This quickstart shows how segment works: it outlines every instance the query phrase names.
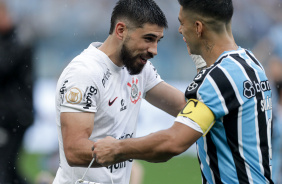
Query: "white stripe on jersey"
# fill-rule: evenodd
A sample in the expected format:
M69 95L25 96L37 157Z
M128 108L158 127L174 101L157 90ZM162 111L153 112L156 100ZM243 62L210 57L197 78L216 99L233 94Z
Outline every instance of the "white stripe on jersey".
M225 114L228 114L229 112L224 99L218 87L214 81L210 76L209 74L207 77L207 78L212 85L218 96L220 101L221 101L222 106L224 110Z
M204 148L206 153L206 161L209 166L210 164L210 159L207 153L208 153L207 148L207 142L205 141L207 141L206 137L203 137L204 144ZM210 167L210 172L212 177L213 183L215 183L215 179L214 174L211 168Z
M233 89L238 101L239 101L240 105L242 105L244 103L242 98L241 97L238 89L237 86L234 81L230 75L226 70L226 69L222 67L219 65L218 64L218 69L219 67L228 79L231 84Z

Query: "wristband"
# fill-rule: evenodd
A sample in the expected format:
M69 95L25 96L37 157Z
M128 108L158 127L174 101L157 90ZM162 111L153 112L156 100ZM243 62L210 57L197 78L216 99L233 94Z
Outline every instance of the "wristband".
M196 66L196 69L198 69L202 68L206 66L206 62L204 60L201 56L202 55L196 55L192 54L190 55L192 59Z

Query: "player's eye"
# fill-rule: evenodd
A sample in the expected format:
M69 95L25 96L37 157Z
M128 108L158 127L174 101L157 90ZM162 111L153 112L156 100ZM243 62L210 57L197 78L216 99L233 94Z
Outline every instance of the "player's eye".
M145 40L149 42L153 42L154 40L154 38L150 37L145 37Z

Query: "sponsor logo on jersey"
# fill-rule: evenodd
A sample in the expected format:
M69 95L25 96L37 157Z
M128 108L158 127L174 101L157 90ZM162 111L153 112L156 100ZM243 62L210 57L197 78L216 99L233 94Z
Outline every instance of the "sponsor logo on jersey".
M151 62L150 65L152 66L154 73L155 71L156 78L158 78L159 74L158 75L157 70L152 64Z
M71 88L66 94L65 97L68 103L75 104L77 104L81 102L82 98L82 94L80 89L76 87Z
M109 100L108 105L111 106L112 106L115 101L118 97L115 98L115 99L111 101L112 100Z
M61 96L60 94L61 99L61 103L63 103L64 99L64 96L67 90L66 89L66 85L68 82L68 80L65 80L61 88L60 87L60 92Z
M120 140L129 138L133 138L133 134L135 133L123 133L123 135L119 138L118 139Z
M102 83L105 89L105 85L106 83L109 79L112 74L108 68L105 74L104 72L103 80L102 78Z
M108 166L107 165L107 169L109 169L112 174L114 172L112 171L119 169L126 168L127 164L127 162L133 162L133 159L129 159L129 160L118 163ZM117 139L121 140L122 139L133 138L133 133L123 133L123 135L119 138Z
M243 85L244 85L244 96L249 99L255 96L256 94L257 93L262 92L269 91L271 90L269 81L267 80L265 81L261 81L260 83L256 83L254 80L253 83L250 81L245 81Z
M92 96L97 94L97 89L95 87L91 86L89 87L87 87L85 97L86 95L86 106L82 108L86 109L89 109L91 107L92 103Z
M133 104L136 104L141 98L141 93L138 88L137 83L138 85L138 79L134 80L136 79L132 78L132 83L129 83L128 81L127 86L131 88L131 94L130 99Z
M122 99L121 102L121 107L120 111L126 110L127 108L127 107L124 103L124 99Z
M110 172L113 173L114 169L116 170L119 169L126 168L127 164L127 162L133 162L133 159L132 159L118 163L108 166L107 165L107 170L108 168Z
M262 112L270 110L272 110L272 98L268 96L267 97L267 98L260 101L261 103L261 110Z

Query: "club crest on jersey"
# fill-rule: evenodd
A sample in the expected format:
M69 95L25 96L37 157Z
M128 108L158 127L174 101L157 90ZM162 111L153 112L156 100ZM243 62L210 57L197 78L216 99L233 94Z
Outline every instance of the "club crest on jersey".
M130 98L132 103L136 104L141 98L141 93L138 88L137 83L138 85L138 79L134 80L134 78L132 78L132 83L128 82L127 85L128 86L131 88L131 94Z
M82 99L82 95L81 90L75 87L71 88L66 94L65 97L68 103L75 104L76 104L80 103Z

